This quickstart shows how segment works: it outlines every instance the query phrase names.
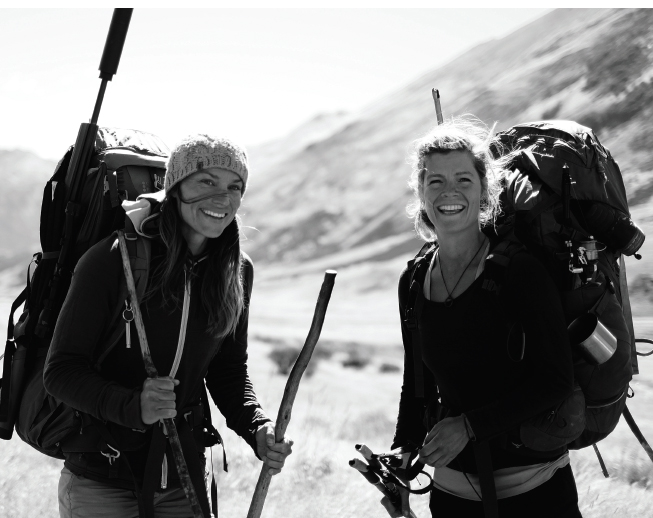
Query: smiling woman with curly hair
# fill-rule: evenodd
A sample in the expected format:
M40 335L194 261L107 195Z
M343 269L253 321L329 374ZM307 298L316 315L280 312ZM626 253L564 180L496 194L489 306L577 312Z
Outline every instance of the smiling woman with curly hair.
M410 181L416 199L407 207L419 236L429 243L419 268L411 261L399 280L399 300L405 358L403 383L393 448L418 444L420 461L435 468L430 504L433 516L482 517L497 512L501 518L543 517L579 518L576 488L566 447L550 452L529 451L511 434L522 423L546 411L566 398L573 390L572 360L563 312L555 286L542 265L528 253L516 253L509 262L501 296L506 304L499 304L486 274L485 260L499 241L492 226L500 211L499 196L508 156L495 159L490 151L492 131L472 116L447 120L415 143ZM518 319L528 343L516 356L508 345L510 330L506 313ZM396 509L386 497L382 501L391 516L409 516L408 492L402 488L402 509ZM481 491L489 479L495 490ZM413 273L423 271L423 279Z

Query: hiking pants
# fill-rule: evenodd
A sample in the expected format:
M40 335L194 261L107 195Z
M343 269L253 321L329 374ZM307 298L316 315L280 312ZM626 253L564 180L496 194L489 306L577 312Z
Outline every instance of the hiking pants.
M74 475L65 466L62 470L58 488L58 497L60 518L138 518L138 504L135 491L118 488L80 476ZM177 488L155 493L154 500L155 518L193 518L193 513L182 488Z

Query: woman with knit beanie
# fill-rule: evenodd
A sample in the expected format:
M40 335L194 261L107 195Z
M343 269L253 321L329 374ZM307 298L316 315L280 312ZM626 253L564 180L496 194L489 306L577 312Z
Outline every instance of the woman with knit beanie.
M68 295L60 313L44 371L44 384L50 394L80 412L80 431L62 444L65 460L59 484L60 517L192 517L192 512L181 485L161 420L175 417L185 459L205 517L211 516L204 483L206 464L203 448L219 439L214 429L212 441L205 418L206 388L231 429L245 439L273 475L279 472L291 451L292 441L275 442L274 425L259 406L247 369L247 338L249 295L253 276L252 261L240 250L238 210L248 182L248 160L244 149L230 140L195 134L174 147L167 165L164 190L124 205L137 233L151 243L150 273L141 309L154 364L162 377L147 379L134 324L103 358L99 368L93 368L115 323L114 315L124 293L118 288L124 283L121 255L114 238L105 239L89 250L78 263ZM107 437L116 440L110 447Z

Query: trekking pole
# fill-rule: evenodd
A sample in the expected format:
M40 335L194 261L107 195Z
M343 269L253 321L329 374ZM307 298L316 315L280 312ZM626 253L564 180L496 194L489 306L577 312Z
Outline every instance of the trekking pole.
M358 459L351 459L348 464L362 474L365 479L377 488L382 494L388 498L397 511L401 511L401 497L396 487L389 488L377 473L368 465ZM409 516L412 518L417 518L414 512L411 509Z
M275 427L275 442L282 441L291 417L292 408L301 378L309 362L320 335L327 308L333 288L337 272L333 270L326 270L316 305L312 322L306 341L292 369L286 384L279 410ZM260 518L262 510L271 479L268 466L263 464L248 513L246 518Z
M443 117L441 109L440 98L439 90L432 88L432 95L434 100L437 120L438 125L442 124L443 122Z
M632 432L638 440L649 457L653 462L653 450L643 435L635 421L627 406L624 406L623 415Z
M51 283L49 295L39 316L34 332L41 338L46 338L51 332L57 317L57 302L62 291L63 275L69 276L69 262L75 245L78 223L82 208L79 202L81 186L88 170L98 131L97 121L107 85L117 70L133 10L129 8L115 8L99 68L102 81L90 123L81 123L65 178L65 187L66 215L61 248Z
M159 376L151 357L141 313L127 248L123 231L118 231L118 237L122 260L123 269L125 274L129 294L142 355L148 377L153 379ZM192 510L194 518L205 518L199 503L196 491L191 480L187 464L184 457L174 418L166 418L162 420L167 432L175 463L181 483Z

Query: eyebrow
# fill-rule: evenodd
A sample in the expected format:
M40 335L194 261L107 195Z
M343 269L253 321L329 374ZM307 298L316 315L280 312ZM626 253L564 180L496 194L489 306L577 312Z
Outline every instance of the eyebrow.
M444 174L442 173L431 171L427 169L424 170L426 171L425 175L439 175L444 176ZM459 171L453 174L457 175L456 176L460 175L469 174L473 174L473 172L471 171Z
M204 174L214 179L219 179L219 175L215 173L210 172L207 170L196 171L198 175ZM238 182L242 185L245 185L244 184L243 180L239 177L238 177L232 181L237 182Z

